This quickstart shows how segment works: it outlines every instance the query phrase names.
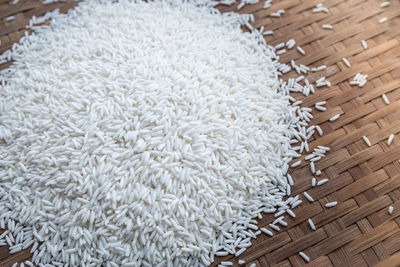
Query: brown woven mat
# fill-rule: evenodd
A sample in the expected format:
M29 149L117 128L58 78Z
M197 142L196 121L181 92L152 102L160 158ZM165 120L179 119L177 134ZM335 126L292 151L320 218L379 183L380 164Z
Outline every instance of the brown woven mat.
M303 64L311 67L328 66L325 71L309 74L309 79L314 80L325 75L332 84L330 88L324 87L305 99L303 105L311 107L315 102L327 100L328 112L316 112L312 124L320 124L325 135L312 142L310 148L320 145L329 145L331 149L326 158L317 164L317 168L323 171L322 177L329 178L329 182L317 188L311 188L311 173L308 166L301 166L291 171L295 181L292 195L307 191L317 200L311 204L303 198L303 204L294 211L298 217L286 219L289 224L271 238L261 234L239 258L245 260L248 267L252 262L259 266L302 266L306 263L298 254L299 250L304 252L312 259L308 266L371 266L384 261L386 266L400 265L399 254L391 256L400 250L400 148L400 64L400 1L392 0L389 7L381 8L378 0L326 0L323 5L329 8L329 13L312 13L312 8L323 0L274 0L271 8L263 9L263 0L258 5L246 5L240 12L255 14L255 27L265 26L266 30L274 30L273 36L266 36L266 41L273 46L293 38L306 52L305 57L293 48L281 57L281 61L290 64L290 59L295 59L297 64ZM28 19L34 15L40 16L58 6L63 12L76 4L71 0L44 6L37 0L22 0L16 5L9 4L10 0L0 0L0 53L8 49L23 36ZM13 262L28 259L31 255L26 251L10 256L6 247L0 247L0 266L11 266ZM349 81L358 71L368 75L368 83L362 88L349 85ZM272 215L265 215L258 224L263 227L273 220ZM273 18L268 15L280 9L286 9L281 18ZM337 200L338 206L327 209L323 204ZM328 119L338 113L343 114L337 121L329 123ZM312 231L307 222L311 217L318 230ZM392 133L397 135L391 145L387 145L387 138ZM321 29L321 24L333 24L334 30ZM386 105L380 96L385 92L391 103ZM366 135L373 146L368 147L361 137ZM342 61L344 56L352 63L349 69ZM222 260L232 260L236 266L238 258L227 256ZM4 22L4 17L15 15L15 20ZM235 6L219 8L223 11L235 10ZM388 208L391 204L394 208L393 215L388 215ZM361 40L367 40L368 50L362 47ZM387 18L386 22L378 23L383 16ZM9 64L2 64L0 68L5 68Z

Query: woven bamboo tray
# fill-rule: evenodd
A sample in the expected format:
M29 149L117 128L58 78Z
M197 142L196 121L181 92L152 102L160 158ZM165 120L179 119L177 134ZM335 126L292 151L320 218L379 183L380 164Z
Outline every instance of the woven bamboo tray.
M245 260L248 267L252 262L258 266L302 266L306 263L298 254L299 250L304 252L312 259L308 266L372 266L378 264L382 266L400 266L400 233L400 134L400 25L400 1L392 0L389 7L381 8L378 0L326 0L323 5L329 8L329 13L312 13L313 7L323 0L274 0L271 8L263 9L263 0L258 4L245 6L240 13L253 13L256 19L254 26L274 31L274 36L266 36L266 41L273 46L293 38L306 52L305 57L293 49L282 56L280 61L289 64L292 58L299 64L315 67L322 65L329 66L325 71L307 74L311 82L324 75L333 85L329 88L318 88L316 93L304 98L303 106L312 107L315 102L327 100L328 111L316 113L311 124L320 124L325 134L311 143L310 149L320 145L329 145L331 149L326 158L315 166L323 171L322 177L329 178L329 182L317 188L311 188L311 173L308 166L302 165L291 171L295 184L291 194L298 194L306 190L317 200L311 204L303 198L303 204L294 211L298 217L286 219L289 224L271 238L261 234L239 258ZM16 5L10 5L11 0L0 0L0 54L8 49L23 36L26 24L33 15L39 16L57 7L63 12L76 5L72 0L43 6L38 0L22 0ZM6 247L0 247L0 266L11 266L14 262L30 259L29 250L10 256ZM349 85L349 81L358 71L368 75L368 83L362 88ZM265 215L258 224L263 227L273 220L272 215ZM280 9L286 9L281 18L273 18L268 15ZM311 217L318 229L313 232L306 222ZM338 200L337 207L326 209L323 204ZM397 135L392 144L387 146L387 138L392 133ZM339 120L330 123L328 119L338 113L342 114ZM238 258L228 256L216 260L232 260L236 266ZM321 29L321 24L333 24L334 30ZM351 68L347 68L341 60L345 56L351 63ZM362 139L365 134L373 144L369 148ZM229 7L218 7L223 11L237 10L236 5ZM391 101L387 106L381 97L384 92ZM364 51L360 40L366 40L369 48ZM16 16L14 20L5 23L4 18L11 15ZM387 209L391 204L394 208L393 214L389 215ZM379 23L382 17L387 17L387 22ZM5 63L0 68L6 68L10 63ZM284 78L296 75L288 74Z

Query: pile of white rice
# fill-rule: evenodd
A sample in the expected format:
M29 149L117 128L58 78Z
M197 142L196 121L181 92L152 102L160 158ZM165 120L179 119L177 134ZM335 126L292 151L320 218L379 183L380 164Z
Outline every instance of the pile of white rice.
M284 68L277 60L273 48L265 46L260 32L243 33L239 25L247 23L251 17L230 13L220 14L209 1L156 0L148 2L124 0L87 0L64 16L53 12L50 26L33 27L34 33L24 38L1 58L15 61L9 68L1 71L0 158L0 227L8 229L0 238L0 245L10 245L12 254L32 246L33 262L38 264L96 266L204 266L212 262L217 251L235 252L254 237L254 218L264 211L271 212L277 206L285 210L289 204L282 199L290 190L286 176L289 162L299 155L291 148L292 138L309 120L289 95L289 91L301 91L302 86L293 80L280 84L278 68Z

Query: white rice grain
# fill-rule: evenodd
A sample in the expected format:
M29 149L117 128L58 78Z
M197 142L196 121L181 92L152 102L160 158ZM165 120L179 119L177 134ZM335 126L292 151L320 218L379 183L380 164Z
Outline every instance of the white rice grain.
M306 54L304 50L302 50L304 49L299 46L297 46L297 51L301 53L303 55L305 55Z
M317 124L316 129L317 131L320 136L324 135L323 134L323 132L320 126L318 125Z
M380 6L382 8L387 7L391 4L390 3L389 1L385 1L381 3Z
M337 114L333 116L328 120L331 122L336 121L340 116L340 114Z
M351 66L350 62L349 61L347 58L342 58L342 60L347 67L350 68Z
M391 145L392 142L395 136L393 135L395 134L390 134L390 136L388 138L387 144L390 145Z
M333 201L333 202L326 203L325 206L326 207L328 208L333 207L337 205L337 201Z
M365 40L361 40L361 43L364 49L364 50L368 49L368 46L366 41Z
M389 214L391 215L392 214L394 210L393 206L389 206L388 211Z
M15 16L9 16L4 19L6 22L7 22L11 21L15 19Z
M308 220L307 220L311 228L311 229L315 231L316 229L316 228L312 220L311 219L310 217Z
M263 32L263 34L264 36L269 35L273 35L274 32L270 30L268 31Z
M314 202L314 200L306 191L304 192L303 193L303 194L309 202Z
M309 263L310 259L305 253L300 251L299 254L307 263L308 261Z
M235 255L237 257L241 255L246 249L247 248L242 248L236 252Z
M386 94L382 94L382 98L385 104L388 105L390 104L390 102Z
M371 147L371 143L369 139L365 136L362 136L362 137L364 141L368 146L369 147Z
M329 30L333 29L333 26L329 24L323 24L322 27L324 29L329 29Z
M317 183L317 181L315 177L313 177L312 180L312 187L315 187Z
M269 226L273 229L277 231L280 231L280 229L277 225L273 224L269 224Z
M315 109L319 110L317 111L322 111L322 112L327 110L327 108L325 107L320 106L316 105L315 104Z
M229 6L235 3L237 1L235 0L224 0L220 1L220 4L224 5Z
M297 217L296 216L294 212L290 209L287 209L286 212L293 218Z
M319 182L318 180L317 186L320 186L328 182L329 180L325 178L323 180L322 178Z
M310 167L311 173L315 174L314 173L316 172L315 167L315 165L313 161L310 162Z
M272 232L265 228L260 228L261 231L266 234L270 236L273 236L273 233Z
M300 166L302 162L303 161L299 160L295 162L290 166L293 168Z
M294 182L292 176L289 174L287 174L287 177L289 185L292 186L294 185Z

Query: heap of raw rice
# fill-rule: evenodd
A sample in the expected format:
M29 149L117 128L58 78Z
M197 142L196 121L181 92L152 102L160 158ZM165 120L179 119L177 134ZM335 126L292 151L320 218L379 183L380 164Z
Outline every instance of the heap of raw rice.
M289 162L299 155L291 148L292 138L309 120L308 110L303 112L289 95L289 91L301 91L303 87L293 80L280 84L278 69L287 70L277 60L273 48L265 46L260 32L244 33L239 27L252 17L230 13L221 14L210 1L159 0L146 2L125 0L87 0L65 15L52 13L50 26L33 27L35 33L26 36L1 58L15 61L9 68L1 71L0 158L0 226L8 229L0 238L0 245L9 244L12 254L32 246L33 262L52 265L159 266L204 266L213 261L216 251L223 255L248 246L256 228L254 218L264 211L271 212L278 205L282 211L290 205L282 200L290 190L286 175Z

